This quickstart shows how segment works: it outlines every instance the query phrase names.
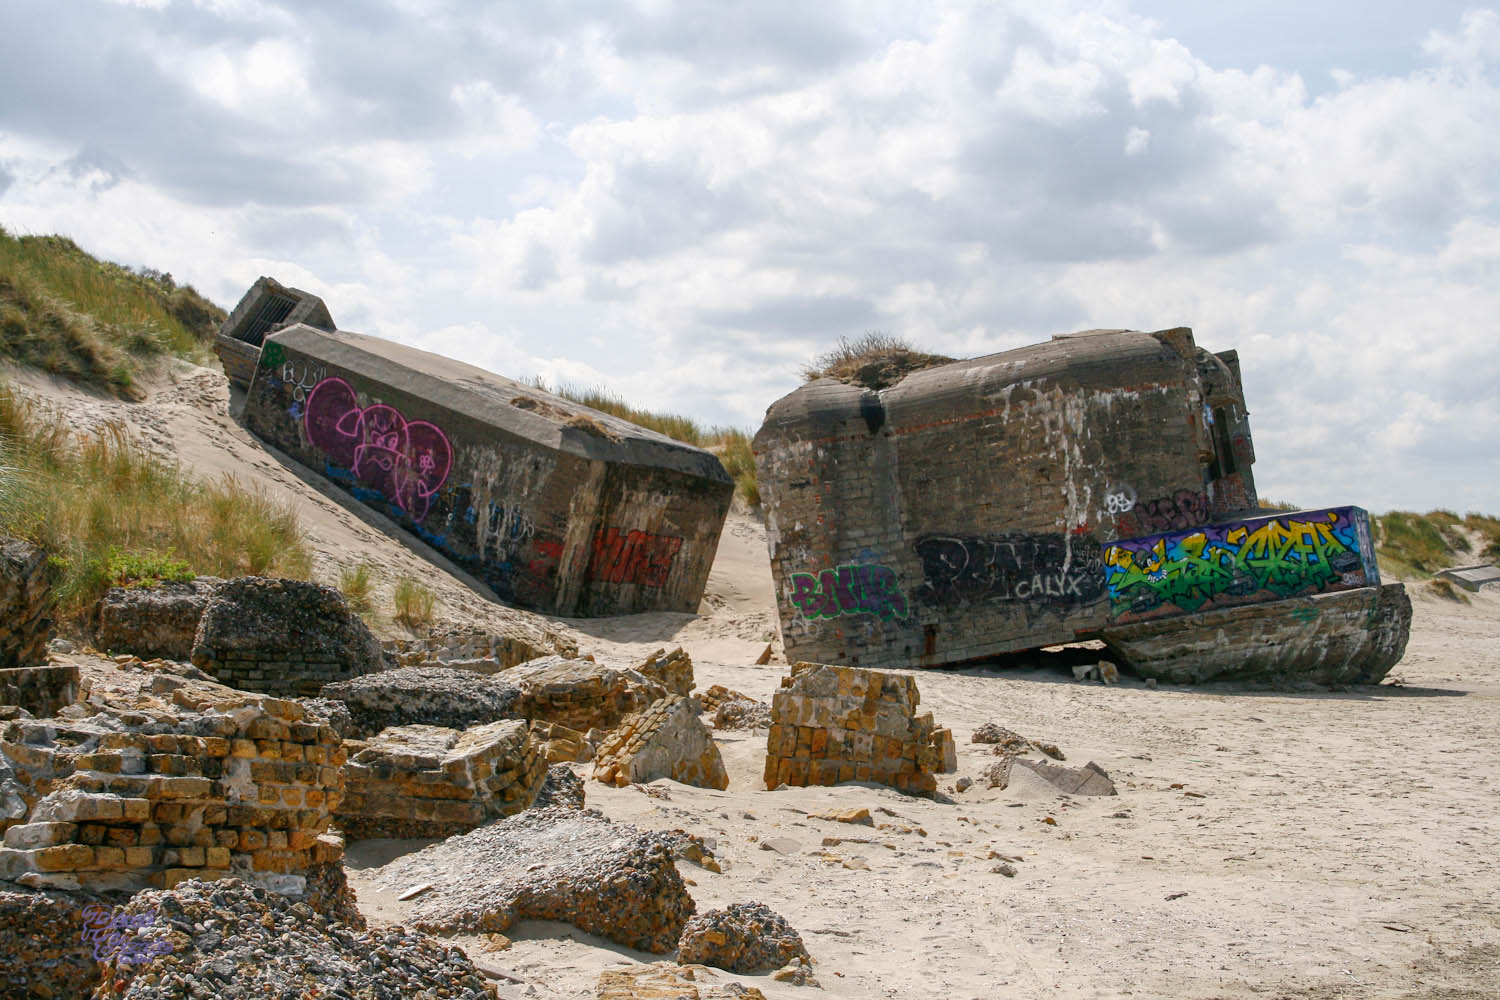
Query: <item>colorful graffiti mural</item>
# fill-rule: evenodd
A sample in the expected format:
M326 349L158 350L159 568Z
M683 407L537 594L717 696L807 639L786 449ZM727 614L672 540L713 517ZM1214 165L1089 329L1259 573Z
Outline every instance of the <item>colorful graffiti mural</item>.
M642 531L622 532L615 527L601 529L595 533L587 576L593 581L659 587L664 586L683 541L681 537L658 535Z
M1194 612L1215 604L1248 603L1379 583L1373 561L1367 514L1360 508L1346 507L1207 525L1191 530L1112 542L1104 549L1104 578L1113 616Z
M348 470L353 478L419 523L424 519L435 494L447 478L453 463L452 449L443 430L428 422L407 420L397 408L382 404L359 407L355 391L343 378L323 378L307 393L303 411L304 428L309 442L327 455L332 465Z
M908 607L894 571L887 567L875 564L853 564L839 566L816 574L804 572L790 573L792 588L791 602L807 619L833 619L844 615L871 614L885 620L907 617Z
M1078 535L1014 533L982 537L927 536L919 539L914 546L923 569L924 583L913 593L919 603L945 609L980 602L1016 602L1061 610L1096 602L1103 597L1101 546L1092 536Z

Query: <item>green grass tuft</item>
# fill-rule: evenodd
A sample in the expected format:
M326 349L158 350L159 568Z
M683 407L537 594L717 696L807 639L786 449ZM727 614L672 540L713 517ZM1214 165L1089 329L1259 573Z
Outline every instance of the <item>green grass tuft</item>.
M341 569L338 588L351 608L358 614L366 616L374 611L373 594L373 570L368 562L362 561L354 566Z
M116 426L91 434L78 434L69 429L65 416L46 413L0 385L0 512L0 532L32 541L48 552L56 577L54 592L64 620L80 618L109 586L209 575L229 577L250 574L306 578L311 568L311 554L292 510L262 493L245 489L230 478L203 484L186 479L177 468L143 452Z
M90 256L69 239L56 236L12 236L0 227L0 357L128 398L134 397L139 374L147 361L168 354L205 364L211 357L210 342L227 314L190 287L177 285L169 274L148 270L137 272Z
M920 351L901 338L878 331L871 331L854 340L842 337L833 349L817 357L802 370L803 377L809 381L821 377L830 377L843 382L878 390L894 385L911 372L953 362L952 358Z
M394 612L393 620L414 631L432 622L435 608L435 597L430 589L408 576L403 576L398 580L394 590L393 599Z
M716 426L705 428L689 417L644 410L631 406L618 396L601 387L583 389L565 384L552 387L540 375L525 381L531 386L659 433L678 441L705 449L717 455L734 481L738 495L752 507L759 506L760 498L749 432L736 428Z

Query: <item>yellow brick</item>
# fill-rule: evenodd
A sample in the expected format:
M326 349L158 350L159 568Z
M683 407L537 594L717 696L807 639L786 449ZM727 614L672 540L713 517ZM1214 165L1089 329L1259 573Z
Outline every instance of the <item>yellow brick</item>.
M152 847L124 847L125 866L131 868L143 868L152 866L156 863L157 853Z
M116 847L99 847L94 850L96 867L105 870L117 870L126 867L126 857L124 849Z
M229 868L231 851L226 847L210 847L205 850L205 863L207 867L216 868Z
M36 867L43 872L66 871L88 869L95 866L95 852L93 848L80 844L67 844L49 847L39 850L35 856Z
M231 753L233 757L240 758L254 758L259 756L256 745L252 740L236 738L232 742L232 746Z

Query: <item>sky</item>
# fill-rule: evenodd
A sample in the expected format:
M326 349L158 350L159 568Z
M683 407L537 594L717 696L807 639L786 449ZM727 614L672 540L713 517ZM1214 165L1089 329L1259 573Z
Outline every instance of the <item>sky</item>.
M262 273L324 296L339 327L391 338L515 377L606 388L636 405L754 429L769 404L798 385L802 366L844 338L878 330L957 358L993 353L1077 329L1192 327L1200 346L1240 351L1262 497L1302 504L1500 512L1500 13L1455 3L1134 0L1047 3L561 2L178 0L6 0L0 7L0 226L13 233L63 233L105 259L167 271L228 308Z

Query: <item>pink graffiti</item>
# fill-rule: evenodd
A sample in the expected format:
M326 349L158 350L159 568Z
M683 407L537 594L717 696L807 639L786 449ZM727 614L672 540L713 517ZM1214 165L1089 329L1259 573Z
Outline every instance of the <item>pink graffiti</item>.
M339 466L349 469L363 484L375 489L419 523L426 517L432 498L450 473L453 452L446 436L436 425L422 421L407 421L400 411L383 403L360 408L354 389L341 378L331 377L320 380L307 396L303 418L308 440Z

